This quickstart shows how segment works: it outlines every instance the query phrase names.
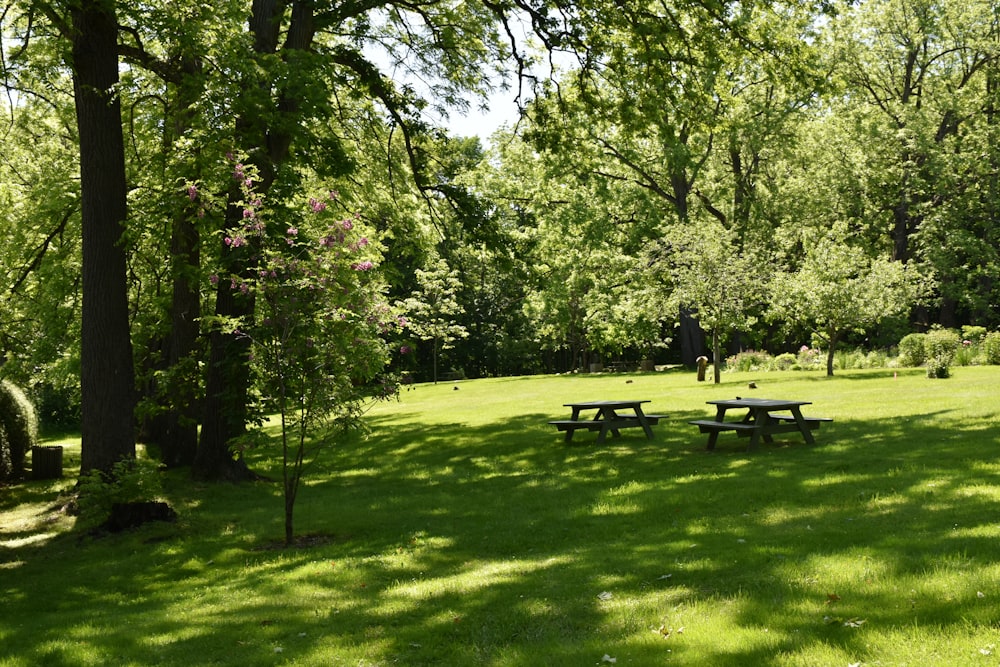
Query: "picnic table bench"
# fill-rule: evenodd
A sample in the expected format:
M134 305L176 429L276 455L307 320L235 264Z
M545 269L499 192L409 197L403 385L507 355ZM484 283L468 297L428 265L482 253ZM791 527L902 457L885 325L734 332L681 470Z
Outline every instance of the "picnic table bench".
M665 419L667 415L648 415L643 412L641 405L649 400L628 400L626 401L593 401L563 404L572 409L572 417L567 420L551 420L548 424L556 426L557 430L565 432L565 441L570 443L576 430L598 431L597 442L603 443L608 433L615 437L620 437L620 430L626 428L642 428L649 439L653 439L653 433L650 427L657 424L660 419ZM590 419L580 419L580 413L586 410L596 410L595 416Z
M731 400L714 400L707 403L715 405L717 410L715 419L692 420L688 423L698 426L700 432L709 434L707 449L714 450L719 433L733 430L738 436L749 437L748 451L756 447L761 439L769 443L773 441L773 434L798 431L809 445L815 442L811 432L818 429L823 422L831 422L832 418L818 417L806 417L801 414L801 407L811 402L776 399L738 398ZM729 409L747 408L747 414L739 421L725 421L725 414Z

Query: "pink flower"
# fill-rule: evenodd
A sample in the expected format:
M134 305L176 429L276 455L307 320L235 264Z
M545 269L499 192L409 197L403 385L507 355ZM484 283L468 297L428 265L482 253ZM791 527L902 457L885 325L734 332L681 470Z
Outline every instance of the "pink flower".
M195 201L197 197L198 193L197 187L192 184L187 189L187 194L190 200Z
M345 230L349 231L349 230L353 229L353 222L350 220L344 220L341 224L342 228Z
M294 227L289 227L287 230L287 235L292 236L296 236L298 233L298 229Z
M213 285L218 285L219 281L219 276L216 274L212 274L209 278L210 283Z
M320 212L326 209L326 203L319 201L314 198L310 198L309 203L310 207L313 212Z
M373 263L368 260L363 261L352 264L352 268L356 271L367 271L373 268Z

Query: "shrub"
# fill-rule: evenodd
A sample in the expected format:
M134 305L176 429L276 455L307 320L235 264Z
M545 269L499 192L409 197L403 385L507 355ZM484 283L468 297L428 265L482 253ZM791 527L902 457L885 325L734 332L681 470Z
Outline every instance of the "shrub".
M11 382L4 380L0 382L0 480L10 480L23 475L25 457L30 448L36 443L37 433L37 419L34 407L21 390Z
M826 359L825 354L818 346L811 347L804 344L800 349L797 357L800 368L805 370L825 368Z
M910 367L917 367L922 365L926 359L925 344L924 340L927 334L917 333L911 333L901 339L898 352L898 362L899 366Z
M798 359L796 355L789 353L783 353L774 358L772 362L773 368L780 371L784 371L789 370L798 365Z
M927 369L927 377L932 378L947 378L950 374L950 368L962 340L956 331L947 329L932 329L924 338Z
M750 351L743 351L726 360L726 369L731 371L746 372L756 371L767 368L770 362L770 357L767 352Z
M84 525L93 526L103 521L109 516L114 505L144 502L154 500L162 494L162 487L157 463L146 457L122 460L113 465L110 475L96 470L81 476L78 502L80 518Z
M985 363L995 365L1000 365L1000 332L989 332L983 339L981 346Z
M974 345L981 343L987 333L987 329L981 326L967 325L962 325L961 332L962 339L969 342Z

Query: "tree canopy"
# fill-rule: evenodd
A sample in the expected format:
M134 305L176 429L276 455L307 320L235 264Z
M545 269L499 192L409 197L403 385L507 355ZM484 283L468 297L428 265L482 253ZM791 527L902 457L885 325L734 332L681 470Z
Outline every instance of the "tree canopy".
M257 291L241 289L256 275L264 249L293 250L280 233L297 226L305 193L338 191L330 203L345 220L356 214L383 258L372 267L391 304L414 297L413 336L449 344L416 347L406 332L383 330L387 368L427 380L442 363L475 376L579 369L596 359L691 361L711 346L717 373L725 354L747 344L785 352L824 335L830 347L858 341L887 313L898 313L911 329L998 325L1000 18L988 0L877 0L794 3L688 0L573 3L562 0L422 4L236 0L202 6L149 2L8 0L1 13L4 147L0 170L3 372L35 397L42 420L84 424L86 466L106 471L133 452L135 433L170 466L188 466L203 479L243 479L237 445L270 403L249 339L225 323L260 324L268 305ZM451 136L440 122L507 85L524 115L483 144L475 138ZM266 200L274 230L232 246L232 234L257 207L248 190ZM447 283L447 299L431 310L429 271Z

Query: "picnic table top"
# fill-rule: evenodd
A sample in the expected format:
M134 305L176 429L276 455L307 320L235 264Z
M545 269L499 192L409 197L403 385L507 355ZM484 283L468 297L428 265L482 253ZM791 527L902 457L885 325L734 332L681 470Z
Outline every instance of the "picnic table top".
M720 399L707 401L707 403L719 406L738 408L760 408L776 410L812 404L810 401L779 399L755 398L742 398L738 397L734 399Z
M606 400L590 401L567 403L562 405L568 407L591 408L626 407L638 406L639 404L651 402L647 399L643 400L636 400Z

